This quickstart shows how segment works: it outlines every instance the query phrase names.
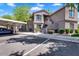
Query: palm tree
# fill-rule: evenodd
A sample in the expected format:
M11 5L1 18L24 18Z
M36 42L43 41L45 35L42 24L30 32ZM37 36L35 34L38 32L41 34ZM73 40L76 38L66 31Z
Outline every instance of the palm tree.
M77 3L77 8L79 13L79 3Z
M73 3L67 3L66 6L71 8L72 11L74 7L75 9L75 4Z
M74 7L76 7L79 13L79 3L70 3L66 4L68 7L71 7L71 11Z

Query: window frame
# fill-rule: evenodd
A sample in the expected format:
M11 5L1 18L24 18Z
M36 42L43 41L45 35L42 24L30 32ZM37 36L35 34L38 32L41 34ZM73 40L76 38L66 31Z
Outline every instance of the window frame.
M36 15L36 21L41 21L42 17L41 15Z
M73 10L69 10L69 18L74 18L75 14L74 8Z

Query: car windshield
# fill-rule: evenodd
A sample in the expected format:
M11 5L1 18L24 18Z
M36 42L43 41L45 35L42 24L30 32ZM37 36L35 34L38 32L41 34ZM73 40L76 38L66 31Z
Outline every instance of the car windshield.
M9 29L4 28L0 28L0 31L5 31Z

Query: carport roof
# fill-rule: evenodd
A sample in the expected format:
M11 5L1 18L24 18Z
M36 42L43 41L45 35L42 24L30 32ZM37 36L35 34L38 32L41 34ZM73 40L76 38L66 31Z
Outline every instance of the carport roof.
M24 22L13 20L2 18L0 18L0 21L8 22L13 23L22 24L26 24L28 23Z

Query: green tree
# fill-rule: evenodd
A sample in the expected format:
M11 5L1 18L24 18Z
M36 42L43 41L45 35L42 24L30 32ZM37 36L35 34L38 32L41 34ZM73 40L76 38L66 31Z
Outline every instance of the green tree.
M49 9L47 10L49 14L50 13L53 12Z
M71 7L71 9L75 7L76 7L79 13L79 3L67 3L69 4L65 4L70 7Z
M78 30L79 28L79 23L78 25Z
M12 16L8 15L3 15L2 18L11 19L12 19Z
M29 14L30 7L24 6L18 6L20 7L16 7L13 12L14 12L14 16L16 20L26 22L30 19L30 12Z
M79 3L77 3L77 8L79 13Z
M75 4L73 3L67 3L66 5L71 8L71 11L74 7L75 9Z

